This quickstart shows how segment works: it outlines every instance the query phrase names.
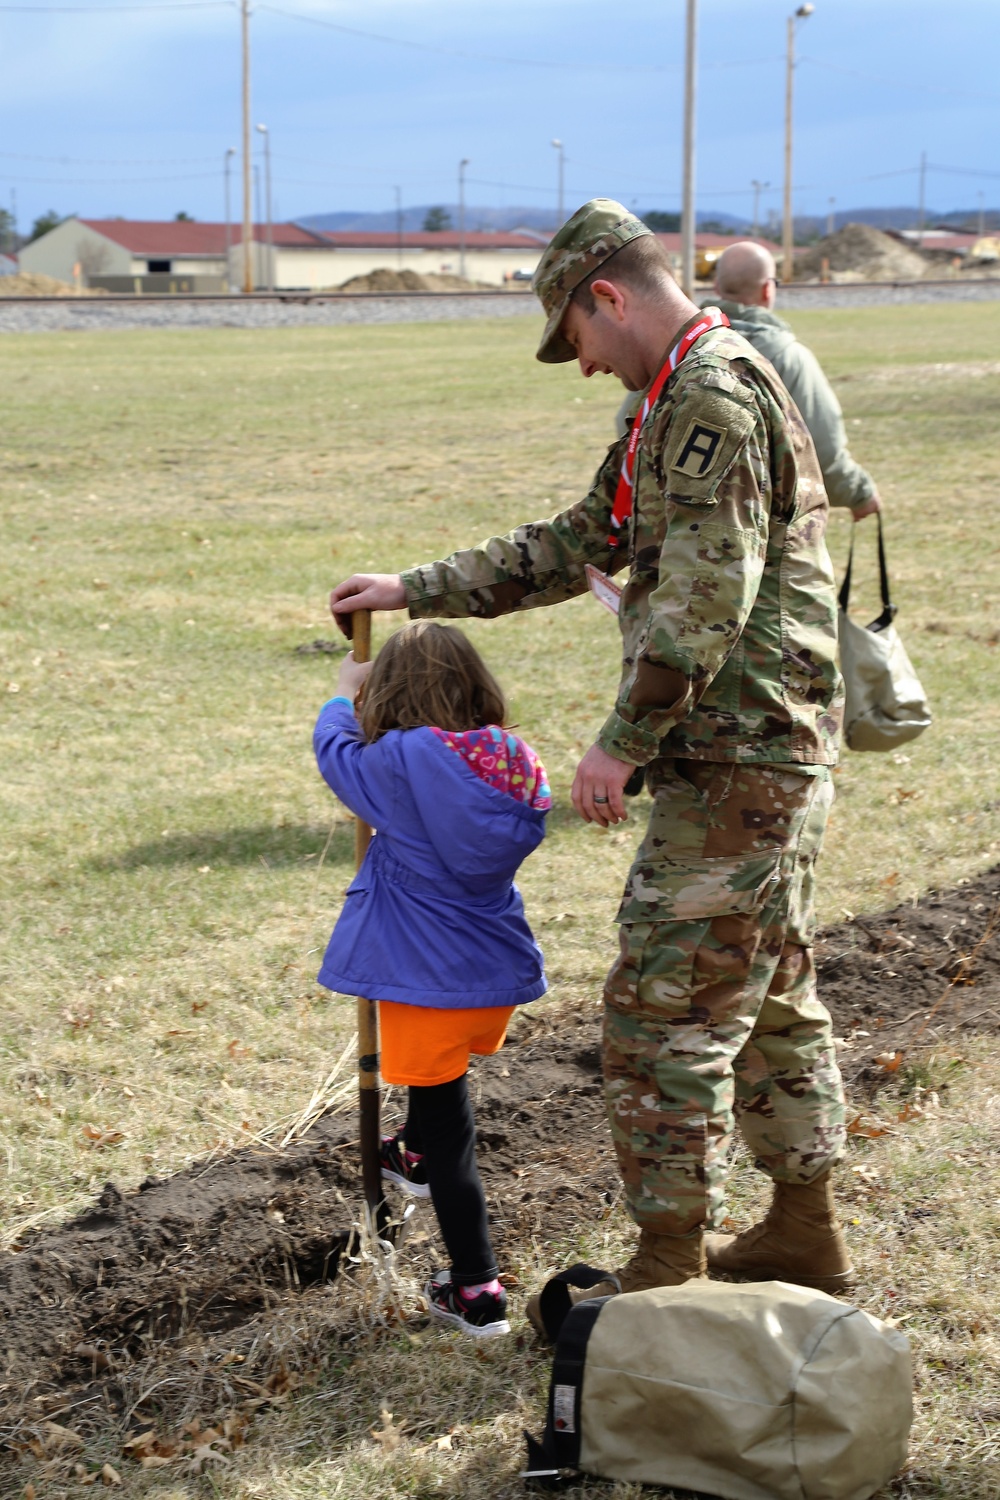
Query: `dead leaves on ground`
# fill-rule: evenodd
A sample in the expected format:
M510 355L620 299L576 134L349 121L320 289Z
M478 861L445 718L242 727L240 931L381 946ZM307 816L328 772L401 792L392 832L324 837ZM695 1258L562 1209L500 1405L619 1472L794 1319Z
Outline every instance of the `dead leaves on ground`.
M940 1112L940 1101L937 1093L933 1091L927 1092L919 1089L889 1119L871 1112L861 1112L848 1122L846 1129L848 1135L870 1139L874 1139L895 1133L898 1125L915 1122Z
M243 1413L234 1413L214 1425L203 1427L199 1418L185 1425L177 1437L160 1436L153 1428L143 1432L124 1444L124 1452L147 1470L175 1466L185 1473L194 1475L202 1473L211 1465L226 1466L231 1462L230 1454L243 1444L248 1419Z
M94 1021L94 1012L88 1008L82 1008L78 1010L67 1008L61 1012L62 1018L73 1030L78 1032L88 1027Z
M22 1444L11 1444L12 1451L30 1454L45 1465L35 1474L41 1488L36 1487L34 1481L29 1481L24 1488L24 1500L31 1500L44 1494L48 1481L60 1473L65 1476L69 1472L66 1466L72 1460L72 1475L77 1484L88 1487L99 1482L106 1487L119 1487L122 1483L121 1476L110 1462L105 1462L100 1468L91 1470L75 1456L85 1447L84 1440L77 1432L53 1421L45 1421L40 1424L37 1434Z
M387 1454L396 1452L405 1446L413 1457L439 1452L454 1452L454 1439L467 1430L461 1425L454 1426L445 1433L418 1447L410 1447L406 1432L406 1423L396 1423L393 1413L383 1407L380 1412L380 1427L371 1429L371 1438Z
M103 1127L90 1124L83 1126L77 1144L84 1149L98 1150L119 1145L125 1140L125 1134L121 1131L108 1127Z

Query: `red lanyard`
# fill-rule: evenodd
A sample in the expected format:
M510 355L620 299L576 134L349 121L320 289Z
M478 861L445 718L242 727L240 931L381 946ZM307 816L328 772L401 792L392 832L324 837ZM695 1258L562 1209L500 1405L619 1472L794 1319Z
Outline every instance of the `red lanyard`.
M621 469L610 520L612 529L608 541L614 547L619 546L621 527L632 515L635 457L643 425L649 412L655 404L666 382L675 371L697 340L710 330L723 326L730 326L728 318L718 308L710 308L674 346L656 377L633 423Z

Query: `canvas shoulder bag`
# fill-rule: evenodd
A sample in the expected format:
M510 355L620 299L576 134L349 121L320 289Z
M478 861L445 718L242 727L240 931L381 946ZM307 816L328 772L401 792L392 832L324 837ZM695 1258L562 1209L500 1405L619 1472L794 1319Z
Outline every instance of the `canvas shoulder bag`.
M853 532L847 567L839 595L838 625L841 669L845 685L844 740L853 751L889 751L920 735L931 723L930 706L893 622L897 607L891 602L881 517L878 513L878 549L882 611L866 628L855 623L848 617L853 557Z
M905 1335L862 1310L817 1291L774 1281L743 1285L694 1279L683 1285L576 1302L565 1315L556 1343L545 1433L540 1443L529 1437L528 1478L553 1489L571 1481L569 1470L632 1483L660 1485L729 1500L867 1500L904 1464L912 1415L912 1378L909 1346Z

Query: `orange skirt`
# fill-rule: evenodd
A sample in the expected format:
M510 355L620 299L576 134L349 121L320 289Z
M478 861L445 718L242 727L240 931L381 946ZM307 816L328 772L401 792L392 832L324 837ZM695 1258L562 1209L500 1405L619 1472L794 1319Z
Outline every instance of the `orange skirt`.
M493 1055L503 1047L513 1006L448 1009L431 1008L382 1000L379 1004L381 1075L386 1082L396 1085L428 1086L449 1082L462 1076L468 1069L470 1054Z

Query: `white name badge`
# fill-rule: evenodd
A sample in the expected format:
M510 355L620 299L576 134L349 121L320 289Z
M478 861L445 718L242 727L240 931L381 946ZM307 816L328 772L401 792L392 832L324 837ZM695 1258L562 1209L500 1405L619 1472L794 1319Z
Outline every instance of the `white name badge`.
M601 605L616 617L618 616L622 590L609 576L588 562L585 566L585 573L590 590Z

